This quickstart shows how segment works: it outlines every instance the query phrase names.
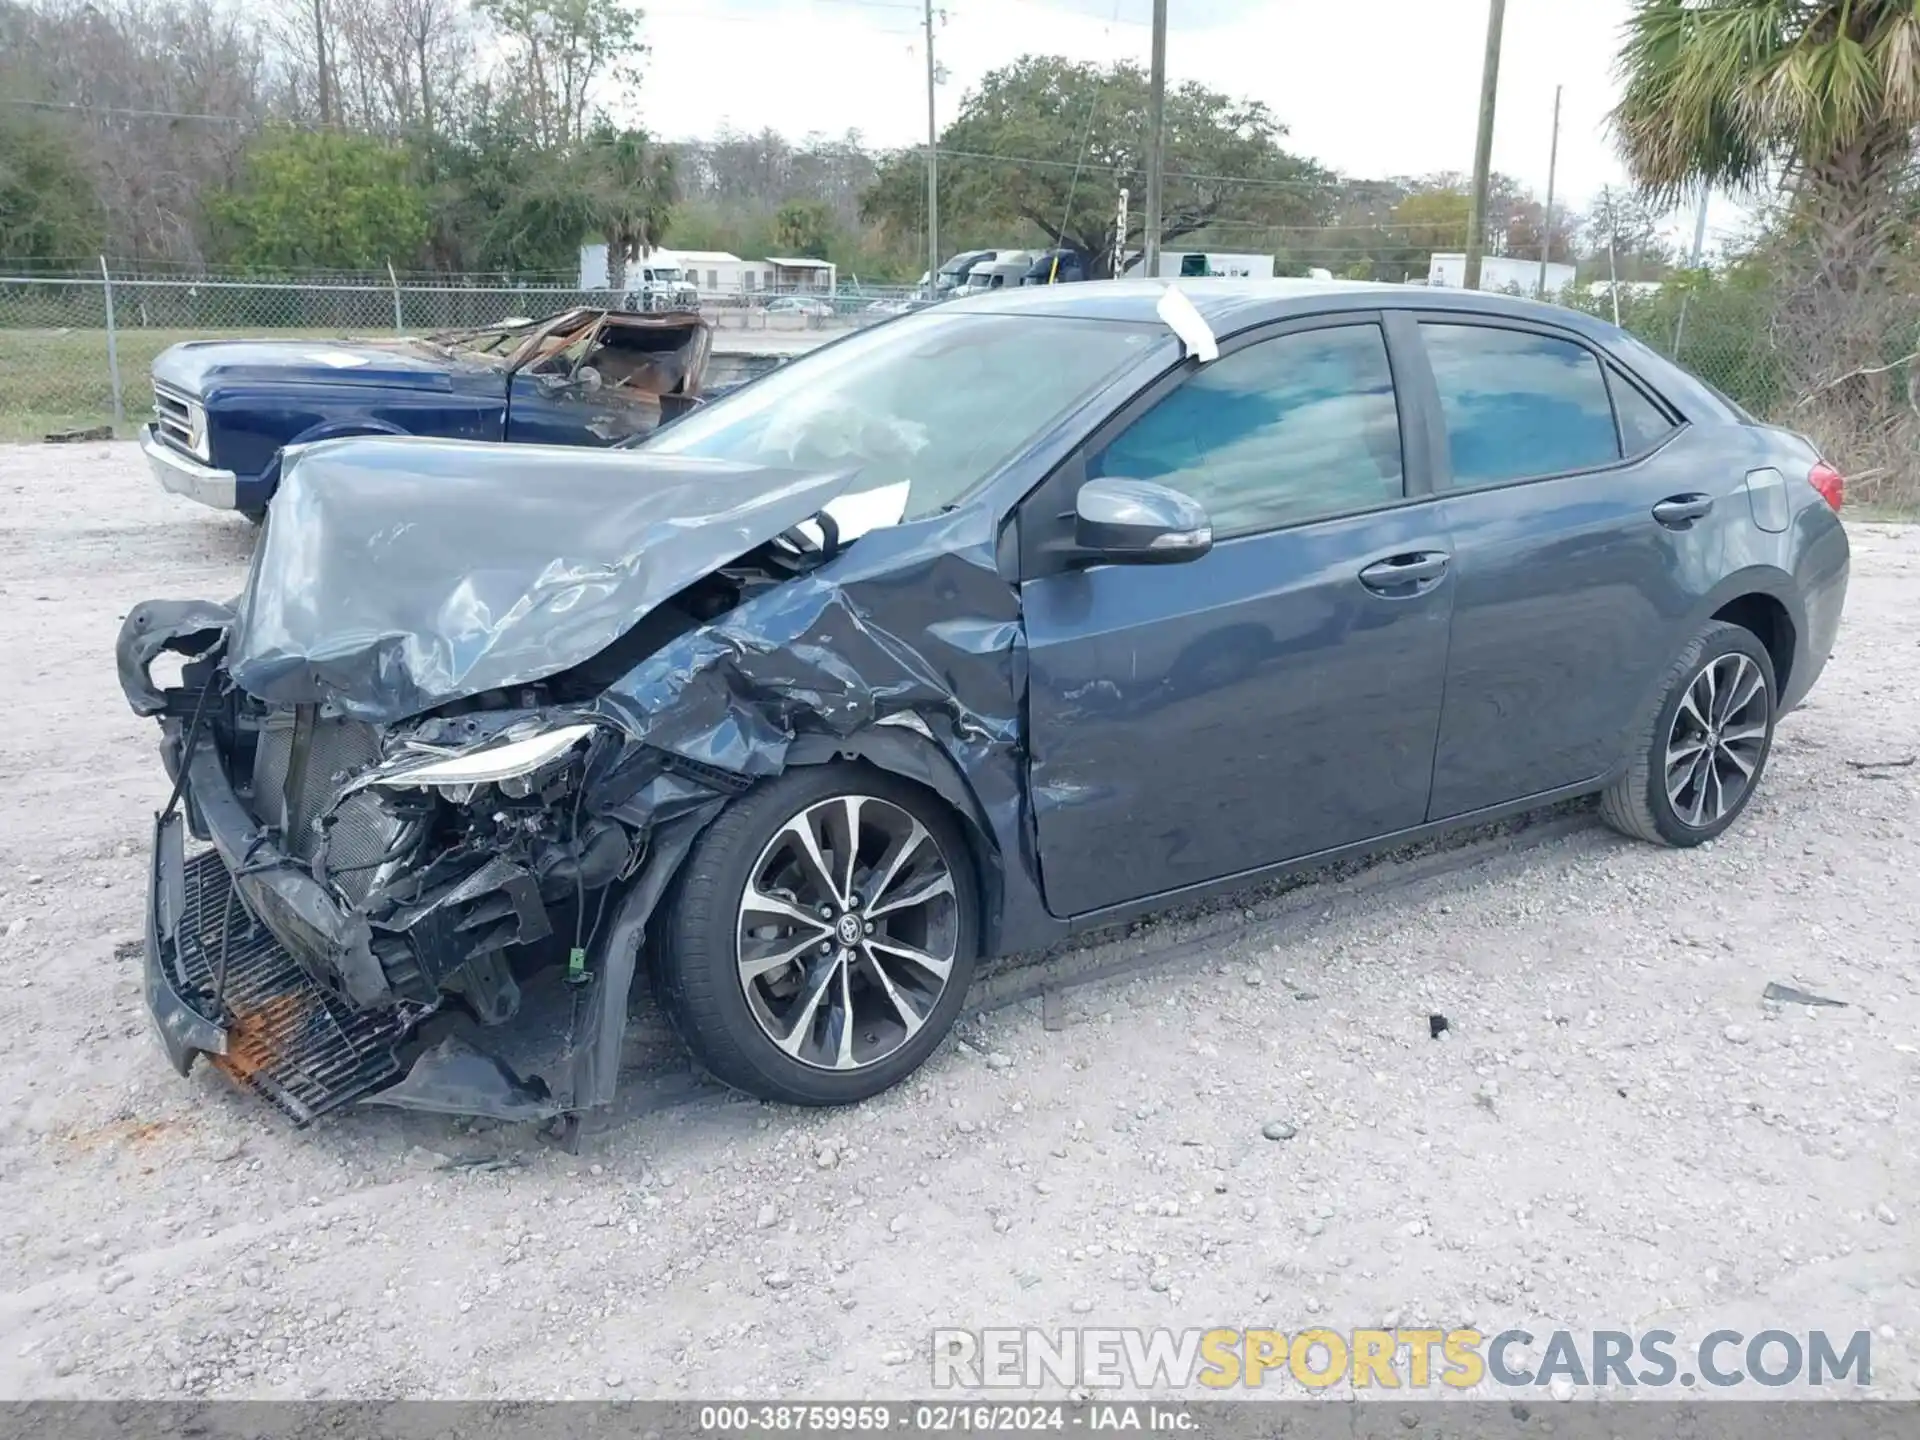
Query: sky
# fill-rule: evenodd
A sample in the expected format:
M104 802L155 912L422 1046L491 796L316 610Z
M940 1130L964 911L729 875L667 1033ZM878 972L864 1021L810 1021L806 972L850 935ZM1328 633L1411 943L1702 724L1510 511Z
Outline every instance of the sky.
M1168 0L1168 80L1196 80L1229 94L1263 100L1289 129L1288 147L1350 177L1384 177L1471 169L1487 15L1487 0ZM873 146L924 144L926 131L925 55L920 0L648 0L645 26L651 53L637 100L638 117L657 135L674 140L710 136L725 125L747 132L769 127L793 138L857 130ZM1630 0L1508 0L1504 29L1492 164L1544 196L1547 186L1556 85L1563 90L1556 198L1579 208L1625 177L1604 125L1618 92L1611 69ZM1151 0L936 0L935 57L946 73L936 102L943 127L980 76L1029 52L1096 62L1149 59ZM1744 217L1738 208L1717 200L1709 214L1709 245L1732 234ZM1690 241L1692 216L1676 216L1673 231Z

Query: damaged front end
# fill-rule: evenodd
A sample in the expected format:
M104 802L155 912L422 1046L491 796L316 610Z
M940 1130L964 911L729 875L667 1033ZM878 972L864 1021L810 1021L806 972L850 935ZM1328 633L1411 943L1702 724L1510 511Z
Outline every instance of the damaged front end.
M117 645L121 681L135 712L159 719L172 794L155 822L146 939L145 995L168 1056L183 1075L200 1054L301 1124L354 1100L517 1121L572 1114L611 1102L642 927L693 836L749 779L645 743L601 695L644 658L818 563L824 551L793 530L827 509L843 481L582 451L550 456L536 507L502 515L500 478L525 475L525 453L422 441L353 440L309 447L291 463L244 593L234 604L147 602L128 615ZM401 525L382 518L428 471L435 484ZM152 663L170 651L183 661L177 687L155 685Z
M438 1016L426 1070L416 1063L407 1094L427 1108L516 1119L556 1113L573 1097L564 1073L572 1035L549 1055L526 1045L435 1081L450 1055L485 1051L480 1034L520 1020L541 980L584 981L591 916L584 897L604 897L636 868L645 846L621 823L583 812L583 791L594 725L549 726L545 715L504 710L462 720L436 719L384 729L312 706L268 707L222 685L215 657L188 666L191 708L163 711L163 746L188 805L156 822L147 992L172 1061L184 1073L198 1051L301 1123L394 1080L424 1022ZM545 1016L547 1039L558 1042L575 1006L549 986L540 998L569 1017ZM213 848L187 857L183 825Z

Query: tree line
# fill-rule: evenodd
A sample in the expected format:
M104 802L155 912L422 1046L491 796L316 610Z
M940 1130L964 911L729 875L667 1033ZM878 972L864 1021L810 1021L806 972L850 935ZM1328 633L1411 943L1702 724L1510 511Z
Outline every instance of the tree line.
M583 241L608 240L614 271L652 245L821 256L872 280L914 280L925 267L925 151L876 149L855 133L838 136L722 133L704 141L667 143L618 120L615 104L641 84L646 50L641 12L615 0L270 0L260 9L148 0L0 0L0 260L51 267L91 264L98 254L161 266L292 272L400 270L518 277L572 274ZM1139 68L1028 55L990 74L966 96L940 141L942 249L1071 244L1104 266L1119 245L1138 247L1144 183L1146 80ZM1380 279L1424 275L1431 251L1462 249L1467 227L1466 182L1458 175L1351 180L1287 149L1285 124L1264 105L1186 83L1168 95L1166 244L1276 254L1283 274L1314 267ZM1522 186L1498 179L1488 227L1494 252L1537 256L1548 242L1545 206ZM1634 276L1668 265L1654 215L1625 197L1609 211L1619 253ZM1594 220L1556 206L1551 254L1562 261L1597 254ZM1128 236L1114 234L1121 189L1133 194Z
M668 144L619 118L646 59L643 19L628 0L265 0L247 8L164 0L0 0L0 259L7 267L88 268L100 254L157 267L436 272L507 277L572 276L584 240L608 240L615 270L650 246L819 255L866 279L913 281L926 265L925 154L870 146L858 135L725 134ZM1618 65L1624 85L1612 129L1634 185L1569 210L1496 176L1485 236L1492 253L1576 262L1587 277L1668 278L1683 261L1664 234L1666 217L1710 186L1758 202L1759 222L1712 276L1682 276L1652 323L1675 340L1723 303L1778 414L1854 463L1868 484L1919 484L1920 348L1920 10L1908 0L1632 0ZM1463 176L1344 177L1290 148L1284 118L1262 103L1188 81L1167 94L1165 244L1275 255L1281 274L1320 268L1354 278L1419 279L1435 251L1465 248L1468 206ZM942 249L1072 244L1103 265L1143 240L1146 80L1139 67L1028 54L990 73L964 95L938 141Z

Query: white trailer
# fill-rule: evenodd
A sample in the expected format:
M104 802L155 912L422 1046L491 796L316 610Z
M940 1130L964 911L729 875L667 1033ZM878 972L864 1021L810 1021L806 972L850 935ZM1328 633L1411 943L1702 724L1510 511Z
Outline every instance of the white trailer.
M1545 294L1541 293L1541 268L1539 259L1507 256L1485 256L1482 261L1480 289L1484 291L1515 291L1531 298L1553 300L1575 284L1576 269L1573 265L1555 262L1547 264ZM1432 254L1427 285L1440 288L1463 288L1466 258L1462 252Z
M1214 252L1187 252L1163 249L1159 256L1157 278L1186 278L1219 277L1274 278L1275 258L1269 254ZM1128 263L1126 274L1133 277L1144 275L1144 257L1137 257Z

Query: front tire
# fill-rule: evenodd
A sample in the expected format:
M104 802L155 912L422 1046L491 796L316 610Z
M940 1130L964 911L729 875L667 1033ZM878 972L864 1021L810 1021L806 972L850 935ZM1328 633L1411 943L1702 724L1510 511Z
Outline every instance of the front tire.
M1743 813L1760 781L1771 747L1777 709L1777 682L1770 654L1752 632L1730 623L1712 622L1688 645L1671 668L1660 704L1639 739L1630 769L1602 795L1601 815L1609 825L1630 837L1671 847L1688 848L1718 837Z
M950 810L924 790L869 766L837 764L791 769L728 806L690 852L661 925L653 975L664 1010L697 1061L721 1081L763 1099L803 1105L848 1105L878 1094L917 1069L941 1042L964 1004L978 951L978 892L969 852Z

